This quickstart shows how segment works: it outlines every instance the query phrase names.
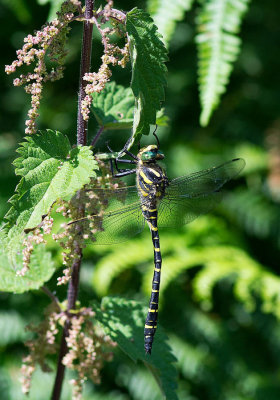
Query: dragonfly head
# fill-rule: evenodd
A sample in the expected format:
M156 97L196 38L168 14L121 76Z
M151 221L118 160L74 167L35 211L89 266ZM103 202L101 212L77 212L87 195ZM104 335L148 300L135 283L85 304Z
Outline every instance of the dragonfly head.
M157 145L150 145L141 149L140 150L137 157L138 157L138 159L144 162L153 162L157 160L160 160L164 158L164 154L159 150Z

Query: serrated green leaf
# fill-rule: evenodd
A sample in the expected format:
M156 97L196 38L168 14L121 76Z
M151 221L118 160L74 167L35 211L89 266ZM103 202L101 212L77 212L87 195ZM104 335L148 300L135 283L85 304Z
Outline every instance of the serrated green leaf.
M51 253L46 251L44 244L37 245L34 250L30 260L29 271L23 276L17 276L16 271L22 268L22 248L21 243L14 243L14 247L16 247L16 251L10 248L11 243L2 231L0 235L0 291L6 292L21 293L31 290L38 289L47 281L49 280L55 271L54 265L52 261ZM13 260L11 263L11 253L13 253Z
M202 110L200 118L200 122L202 126L206 126L213 112L219 104L221 95L224 93L233 67L233 64L239 54L241 41L236 35L239 31L242 19L248 7L249 0L205 0L197 20L198 32L196 39L198 50L199 65L198 66L200 99Z
M135 99L131 88L126 88L121 85L117 85L114 81L107 83L102 92L92 94L93 99L92 108L94 114L100 127L104 127L106 130L129 129L133 128L133 116ZM168 116L164 115L164 110L163 108L156 113L156 124L159 126L167 126L169 121Z
M6 243L6 250L12 264L15 264L16 254L24 238L24 230L33 228L41 222L43 215L47 214L53 203L60 199L67 199L71 197L86 184L90 182L90 177L94 176L97 168L97 163L94 159L90 148L86 146L78 147L72 149L68 138L59 132L48 131L28 137L18 150L20 157L13 162L16 167L16 174L22 176L15 193L10 200L11 207L5 217L6 221L5 230L7 234Z
M153 351L151 356L147 356L144 351L144 325L147 309L141 303L119 298L106 297L102 299L101 309L94 305L96 313L96 318L102 325L105 331L133 361L142 360L155 377L166 399L173 400L177 400L176 389L176 371L172 363L177 359L171 354L170 348L166 342L167 338L159 326L153 343Z
M149 135L150 125L156 124L156 112L161 109L161 103L164 99L164 88L166 85L166 75L167 69L165 63L167 60L167 52L161 39L156 26L153 22L152 18L145 11L135 8L127 14L126 27L129 40L129 45L132 68L132 77L131 86L135 99L135 107L133 129L133 133L131 138L128 143L128 148L132 146L133 142L140 139L142 134Z
M170 41L175 30L176 24L179 21L183 19L186 11L190 10L194 0L172 0L174 1L166 0L148 0L147 5L148 11L151 15L153 17L154 21L163 37L164 42L167 46Z
M49 130L41 134L27 137L26 140L18 150L20 157L13 162L16 167L16 174L22 177L16 189L16 194L9 200L12 205L5 218L8 222L6 227L14 231L11 233L21 232L25 229L32 228L40 223L42 216L48 212L52 204L59 199L65 199L72 196L87 183L89 183L90 177L94 176L97 168L97 163L94 159L90 148L86 146L78 147L72 149L68 138L59 132L54 132Z
M100 126L102 126L106 129L124 129L131 128L133 124L134 97L131 88L126 88L113 82L109 82L101 92L92 94L93 100L92 106L93 112Z

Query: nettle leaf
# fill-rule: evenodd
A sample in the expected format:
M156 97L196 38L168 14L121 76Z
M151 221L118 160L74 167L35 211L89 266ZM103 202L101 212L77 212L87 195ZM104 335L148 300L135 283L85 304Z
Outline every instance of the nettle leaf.
M156 124L156 112L161 109L161 103L164 99L164 88L166 85L166 77L167 69L165 63L167 60L167 51L161 39L157 28L149 14L142 10L135 8L127 14L126 26L129 42L130 55L132 67L132 77L131 86L135 99L135 107L133 129L133 134L128 144L128 148L132 146L133 142L140 139L142 134L149 135L150 125Z
M107 130L130 129L133 127L133 117L135 104L135 100L131 87L126 88L121 85L117 85L114 81L106 84L106 85L102 92L92 94L93 100L92 105L92 109L97 121L100 126ZM159 126L166 126L168 123L168 117L164 114L164 110L163 108L156 113L156 124Z
M100 126L102 126L106 129L123 129L131 128L133 124L134 98L131 88L126 88L113 82L109 82L101 92L92 94L93 100L92 106L93 112Z
M164 42L167 46L171 39L176 27L176 23L183 20L186 11L190 10L193 4L193 0L172 0L174 1L166 0L148 0L147 4L148 10L163 37Z
M122 351L126 353L134 362L141 360L153 374L165 398L169 400L177 400L176 387L177 372L173 364L176 360L172 353L167 341L166 337L159 325L153 345L152 356L147 356L144 351L144 326L147 309L141 303L134 301L118 298L108 297L104 297L102 301L101 308L95 305L94 309L96 312L96 318L102 325L106 333L118 344Z
M241 41L237 34L239 32L242 19L248 7L249 0L205 0L197 20L198 30L198 34L196 38L199 62L198 67L200 99L202 107L202 112L200 118L200 122L202 126L206 126L213 112L219 104L221 95L225 92L234 63L239 53Z
M16 174L22 177L16 189L16 193L9 201L12 206L4 218L8 221L7 227L19 231L37 226L41 222L42 216L48 212L53 203L59 199L65 199L69 198L90 181L90 177L95 176L95 171L97 168L97 164L89 147L85 146L81 147L71 148L68 138L59 132L54 132L48 129L46 132L28 137L17 151L21 156L13 162L16 167Z
M17 270L22 268L22 247L21 243L11 243L3 231L0 234L0 291L6 292L21 293L31 290L38 289L47 281L50 279L55 271L51 253L46 251L44 245L42 244L35 246L33 253L31 256L29 267L30 267L29 271L23 276L18 276L16 273ZM11 263L10 252L13 252L13 259ZM13 248L9 249L11 245Z
M48 130L40 134L27 137L26 140L17 151L21 156L13 162L16 167L16 174L22 177L16 189L16 192L9 201L11 203L11 207L5 217L6 221L5 230L8 242L7 246L9 251L12 264L18 246L22 243L24 236L24 230L36 227L42 221L42 216L48 213L53 203L60 199L69 199L80 189L91 180L89 178L95 176L95 171L97 168L97 164L89 147L85 146L81 147L71 148L68 138L61 133Z

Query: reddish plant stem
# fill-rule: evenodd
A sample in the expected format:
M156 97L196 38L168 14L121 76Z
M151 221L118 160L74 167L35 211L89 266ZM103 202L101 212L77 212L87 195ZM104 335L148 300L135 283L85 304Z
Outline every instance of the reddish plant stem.
M80 78L79 85L78 104L77 127L77 145L86 145L87 141L87 137L88 121L85 121L81 112L82 101L86 95L85 91L85 87L88 83L82 78L86 73L90 72L91 61L92 47L92 34L93 24L86 19L91 19L93 16L93 8L94 0L86 0L86 4L85 17L86 21L84 21L83 26L83 34L82 49L80 69Z
M83 36L81 56L80 73L79 83L78 106L77 129L77 145L86 145L87 141L87 131L88 123L83 118L81 111L81 103L85 96L85 92L84 88L87 83L83 80L83 76L90 71L92 46L92 23L85 21L83 24ZM67 344L66 339L69 333L69 330L71 326L71 321L69 318L65 324L62 335L57 366L56 376L51 399L56 400L60 400L65 371L65 367L62 362L63 359L67 352ZM72 266L72 271L67 293L67 307L68 315L70 315L70 311L75 308L76 301L78 296L79 284L79 278L82 256L82 250L77 244L75 247L75 260ZM86 9L85 10L85 16L86 20L92 18L93 14L94 0L85 0Z

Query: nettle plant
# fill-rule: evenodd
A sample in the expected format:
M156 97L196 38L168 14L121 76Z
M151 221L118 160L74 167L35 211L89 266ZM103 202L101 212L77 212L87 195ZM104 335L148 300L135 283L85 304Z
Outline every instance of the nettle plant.
M77 377L72 380L74 400L81 398L83 384L88 378L98 384L102 365L113 357L113 349L116 345L134 361L142 360L155 377L164 396L170 400L176 399L176 371L173 365L174 358L160 328L156 338L155 351L148 358L143 351L143 328L146 310L140 303L119 298L103 298L101 304L92 304L88 308L78 302L79 279L83 252L88 239L95 240L95 235L102 227L102 217L109 200L98 196L94 188L116 188L123 184L113 179L106 161L119 155L115 153L96 154L96 144L109 130L131 129L132 133L125 144L127 150L144 135L149 135L151 125L163 125L167 123L162 107L166 77L167 51L157 27L148 13L136 8L128 12L115 9L111 0L102 7L95 9L93 0L80 1L68 0L63 3L56 19L25 38L23 48L17 51L17 59L5 68L8 74L14 73L21 67L28 71L14 79L14 86L23 86L31 96L31 105L26 122L26 138L17 151L20 155L14 162L20 181L10 202L11 206L5 217L5 223L0 232L0 266L1 272L0 291L19 293L41 289L51 300L40 325L28 327L34 334L34 339L26 343L30 353L24 358L22 369L23 392L29 394L32 375L38 363L45 372L50 370L50 355L57 355L57 368L52 399L60 399L65 367L75 371ZM239 29L242 17L247 9L248 0L206 0L201 2L198 24L197 46L200 63L198 67L200 95L202 105L201 124L206 125L226 86L232 67L239 51L240 41L235 35ZM65 133L50 131L39 132L36 125L45 82L62 79L67 54L66 46L72 23L83 23L83 35L78 97L77 142L73 147ZM176 24L191 7L192 1L161 2L150 0L147 5L168 44ZM57 280L57 293L61 285L68 285L66 301L61 300L45 285L56 271L51 255L45 246L51 239L58 243L61 248L64 269ZM92 29L98 29L104 49L99 70L91 73ZM133 72L129 88L111 81L113 67L127 68ZM88 134L88 119L96 118L99 128L93 139ZM88 215L97 216L87 225L71 224L67 222L83 218ZM55 216L66 221L61 231L53 229Z
M126 13L113 8L113 1L108 0L104 8L94 9L94 0L86 0L85 5L75 0L69 0L63 3L56 19L25 38L23 48L17 51L17 59L5 68L9 75L24 66L31 70L14 79L14 86L24 86L26 92L31 95L31 105L26 122L26 138L17 150L20 155L14 162L16 172L21 178L14 195L10 200L11 207L5 217L6 222L1 231L1 290L17 293L40 289L50 297L51 302L45 311L44 320L37 326L28 327L35 334L33 339L26 343L30 353L23 359L22 374L23 393L29 394L31 379L37 363L45 372L50 370L49 355L58 354L57 369L52 398L59 399L66 367L77 372L73 381L73 398L80 399L84 380L90 379L96 383L100 382L100 371L105 361L112 359L112 350L116 344L134 360L142 359L152 368L164 393L170 399L174 394L174 385L163 378L167 374L174 378L173 357L162 333L158 333L158 341L163 350L147 360L143 348L143 323L145 311L140 304L122 299L104 298L101 305L86 307L78 302L79 278L83 251L86 239L94 239L94 235L101 227L102 218L108 199L100 198L92 188L100 187L113 188L122 184L114 181L104 160L115 154L95 154L95 146L99 138L111 129L132 128L132 134L127 143L127 149L144 134L149 134L150 125L164 123L165 118L161 109L166 81L166 71L167 51L150 16L145 12L136 8ZM48 130L38 133L36 123L46 82L61 79L67 54L66 47L71 25L80 21L83 25L83 36L78 99L77 144L72 146L65 134ZM51 278L55 271L50 252L46 250L46 244L50 237L61 246L64 269L57 281L57 286L68 285L67 300L61 301L44 284ZM92 33L94 28L99 31L104 50L98 72L91 72ZM67 222L89 215L95 215L99 223L92 222L87 229L82 226L65 223L63 231L53 232L54 217L58 212ZM132 72L131 87L126 88L110 81L113 66L127 67L128 63ZM87 128L90 116L95 116L100 128L93 140L89 141Z

